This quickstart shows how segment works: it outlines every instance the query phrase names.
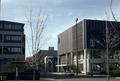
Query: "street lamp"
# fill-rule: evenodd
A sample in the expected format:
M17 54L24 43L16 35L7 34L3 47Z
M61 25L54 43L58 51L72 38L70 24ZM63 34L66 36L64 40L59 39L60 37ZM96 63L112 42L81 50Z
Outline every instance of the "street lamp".
M76 65L77 63L76 70L76 74L78 77L78 34L77 29L78 31L77 26L77 24L78 18L76 18Z

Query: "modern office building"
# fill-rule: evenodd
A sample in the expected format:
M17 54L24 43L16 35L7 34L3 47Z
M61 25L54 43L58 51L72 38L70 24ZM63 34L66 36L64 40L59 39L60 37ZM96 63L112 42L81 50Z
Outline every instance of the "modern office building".
M21 23L8 21L0 20L0 72L4 72L6 71L5 67L8 62L24 61L25 59L25 41L24 28L24 24Z
M89 74L87 73L106 73L106 71L107 57L109 53L109 66L111 66L111 65L116 67L120 67L120 22L111 21L95 20L84 19L84 20L80 22L75 24L75 25L63 32L58 35L58 71L61 72L66 72L64 71L71 72L76 72L77 69L79 73ZM106 52L106 45L108 44L109 52L108 54ZM106 38L107 35L107 40ZM107 41L108 43L106 43Z

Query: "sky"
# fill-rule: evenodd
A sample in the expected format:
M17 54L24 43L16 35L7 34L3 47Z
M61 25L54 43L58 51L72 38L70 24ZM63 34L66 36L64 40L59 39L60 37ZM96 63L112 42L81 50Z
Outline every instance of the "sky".
M45 34L48 39L44 45L43 44L42 49L48 49L49 46L54 46L57 51L57 35L62 32L69 28L73 25L75 24L75 19L78 18L79 20L80 21L84 19L91 19L106 20L108 16L110 20L114 20L113 19L111 15L109 7L110 7L110 0L2 0L2 7L1 9L2 15L1 19L4 20L16 21L17 22L25 23L25 30L26 38L28 39L29 34L28 33L28 26L26 22L25 17L26 13L31 9L36 13L37 13L37 10L42 9L46 14L44 15L47 15L47 20L45 30ZM113 0L113 8L112 6L115 15L118 20L120 19L120 0ZM28 55L28 50L26 46L26 52ZM107 17L106 15L105 13L107 13Z

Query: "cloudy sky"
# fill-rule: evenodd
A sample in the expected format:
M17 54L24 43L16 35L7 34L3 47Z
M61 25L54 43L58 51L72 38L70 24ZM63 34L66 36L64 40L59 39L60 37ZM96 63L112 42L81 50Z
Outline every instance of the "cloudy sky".
M50 46L54 46L56 50L57 48L57 35L70 27L74 24L75 24L75 19L78 18L79 20L80 21L84 19L100 19L105 20L106 18L105 12L107 12L107 14L111 20L113 20L112 19L109 8L110 2L110 0L2 0L2 19L7 20L15 21L24 23L26 24L25 20L25 15L28 10L28 9L32 9L35 12L40 9L44 10L46 13L48 17L46 25L46 36L47 34L49 41L48 39L47 44L44 45L42 49L46 49ZM120 0L113 0L113 10L118 20L119 19L120 19L119 11L120 9ZM28 36L27 31L28 29L27 24L25 27L25 31L26 37ZM27 49L26 50L27 52Z

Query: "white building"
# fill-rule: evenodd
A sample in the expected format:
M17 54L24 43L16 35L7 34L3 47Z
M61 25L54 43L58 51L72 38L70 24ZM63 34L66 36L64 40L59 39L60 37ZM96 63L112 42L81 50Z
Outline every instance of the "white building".
M108 33L109 41L108 39L109 51L109 55L110 69L112 69L112 66L119 67L120 67L120 50L119 52L120 46L120 26L120 22L110 21L94 20L90 20L86 19L76 24L67 30L58 35L58 71L63 72L67 71L71 72L75 72L76 73L78 69L79 74L80 73L85 73L83 74L94 73L106 73L107 56L106 51L106 25L108 28Z

